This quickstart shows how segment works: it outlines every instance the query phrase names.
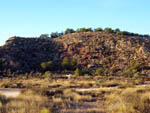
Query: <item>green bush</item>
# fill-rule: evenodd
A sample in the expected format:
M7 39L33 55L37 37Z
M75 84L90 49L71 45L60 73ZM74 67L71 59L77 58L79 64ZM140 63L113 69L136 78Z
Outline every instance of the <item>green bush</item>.
M77 33L84 32L86 32L86 28L80 28L76 30Z
M81 71L81 75L85 75L85 74L89 75L93 75L93 71L91 69L83 68Z
M65 57L62 62L61 64L63 69L67 69L67 71L70 67L70 62L68 57Z
M131 70L130 68L126 70L122 73L125 75L129 77L132 77L134 73L133 74L132 68Z
M97 74L95 75L102 75L103 77L104 73L104 69L100 67L100 68L97 69L95 73Z
M80 76L81 74L81 72L78 67L74 72L75 77L76 76Z
M60 36L64 34L63 33L53 32L50 34L51 38L55 38Z
M63 69L70 70L75 70L77 66L77 64L76 60L72 59L74 60L71 60L67 57L65 57L62 62L61 64Z
M115 33L120 32L120 29L118 27L116 30L115 28Z
M46 109L48 108L43 108L45 109L42 109L40 113L51 113L50 110Z
M50 71L46 71L43 76L45 78L49 78L51 76L51 72Z
M75 33L74 32L76 31L73 29L68 28L65 30L65 34Z
M145 34L142 36L146 37L150 37L150 35L149 34Z
M121 34L124 35L130 35L130 32L126 31L122 31Z
M40 38L49 38L49 35L47 34L42 34L41 33Z
M116 35L121 35L121 32L116 32Z
M100 27L99 27L95 29L95 32L100 32L104 30Z
M80 28L76 30L77 33L84 32L93 32L92 28Z
M41 63L41 67L43 71L46 71L51 70L52 72L53 68L53 62L51 61L47 61L49 62L45 62Z
M128 76L129 77L133 77L134 75L138 70L140 66L137 62L133 60L133 62L132 60L128 68L124 71L124 75Z
M106 33L113 33L114 31L110 28L105 28L104 31Z
M77 61L73 59L73 60L70 61L70 68L71 70L75 70L77 67Z
M88 28L87 27L86 32L93 32L92 28Z

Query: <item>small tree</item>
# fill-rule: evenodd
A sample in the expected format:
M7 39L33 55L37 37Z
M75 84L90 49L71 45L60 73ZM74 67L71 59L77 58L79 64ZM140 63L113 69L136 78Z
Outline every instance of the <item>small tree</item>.
M118 27L116 30L115 28L115 33L120 32L120 29Z
M80 28L75 31L78 33L83 32L87 32L87 29L85 28Z
M104 31L106 33L113 33L114 31L110 28L105 28Z
M104 30L100 27L99 27L95 29L95 32L100 32Z
M121 32L116 32L116 35L121 35Z
M41 33L40 38L49 38L49 35L47 34L42 34Z
M69 58L67 57L65 57L62 62L61 64L63 69L67 69L67 71L70 67L70 65Z
M124 35L129 35L131 34L127 31L122 31L121 34Z
M65 30L65 34L75 33L74 32L76 31L73 29L68 28Z
M60 36L64 34L63 33L53 32L49 35L51 35L51 38L55 38Z
M87 27L86 32L93 32L92 28L88 28Z

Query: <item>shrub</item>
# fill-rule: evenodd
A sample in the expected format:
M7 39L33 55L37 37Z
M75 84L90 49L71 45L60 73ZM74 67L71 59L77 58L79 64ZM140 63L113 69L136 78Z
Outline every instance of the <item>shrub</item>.
M72 61L71 59L69 66L70 64L70 69L73 70L75 70L77 67L77 61L73 59Z
M121 29L117 28L116 27L115 32L120 32L120 30Z
M124 72L125 75L130 77L134 76L134 74L138 71L139 67L139 64L135 61L134 60L132 61L131 62L129 66Z
M42 109L40 113L51 113L50 110L46 109L48 108L43 108L45 109Z
M149 34L145 34L142 36L146 37L150 37L150 35Z
M49 38L49 35L47 34L42 34L41 33L40 38Z
M93 32L92 28L80 28L76 30L77 33L84 32Z
M116 35L121 35L121 32L116 32Z
M113 33L114 31L110 28L105 28L104 31L106 33Z
M53 62L51 61L47 61L49 62L45 62L41 63L41 67L43 71L53 70Z
M125 75L129 77L132 77L134 73L133 74L132 68L131 70L130 68L126 70L122 73Z
M45 78L49 78L51 76L51 72L49 71L47 71L45 72L43 77Z
M89 69L85 68L84 67L81 71L81 75L86 75L84 74L92 75L93 73L93 71Z
M96 32L100 32L104 30L100 27L96 28L94 31Z
M92 28L88 28L87 27L86 32L93 32Z
M81 72L78 67L74 72L75 77L76 76L80 76L81 74Z
M64 34L63 33L53 32L50 34L51 38L55 38L60 36Z
M117 30L116 28L114 32L117 34L115 35L121 35L121 32L119 28L117 28Z
M69 58L67 57L65 57L62 62L61 64L63 69L69 69L70 67Z
M80 28L76 30L77 33L84 32L86 32L86 28Z
M130 67L132 69L136 69L136 71L139 67L139 65L134 59L132 62L131 60Z
M65 57L62 62L61 64L63 69L70 70L75 70L77 66L77 64L76 60L71 60L67 57Z
M127 31L124 31L120 33L123 35L129 35L131 34Z
M73 29L68 28L65 30L65 34L75 33L74 32L76 31Z
M96 75L104 75L104 69L102 68L98 68L96 71Z

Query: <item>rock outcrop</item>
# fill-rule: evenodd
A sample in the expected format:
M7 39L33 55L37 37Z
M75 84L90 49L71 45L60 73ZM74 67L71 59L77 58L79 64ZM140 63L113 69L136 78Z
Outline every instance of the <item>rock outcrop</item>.
M59 68L62 60L65 56L71 59L76 59L77 63L80 68L90 68L95 69L101 67L105 69L105 74L120 74L126 70L130 67L131 62L135 61L139 66L137 73L144 74L150 74L150 39L145 37L133 36L118 35L101 32L87 32L83 33L74 33L61 36L57 38L52 39L40 38L28 38L14 37L7 40L5 45L0 48L0 58L2 59L3 63L5 69L9 69L14 71L21 70L22 72L39 71L41 62L48 61L53 61L56 68Z

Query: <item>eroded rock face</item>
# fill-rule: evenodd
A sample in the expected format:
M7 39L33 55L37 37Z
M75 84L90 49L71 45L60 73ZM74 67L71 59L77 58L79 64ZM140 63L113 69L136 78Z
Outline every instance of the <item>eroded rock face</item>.
M62 45L56 43L50 39L32 38L25 38L13 37L15 38L11 38L6 41L6 43L2 48L1 46L0 53L0 57L3 59L5 59L6 67L7 68L9 68L15 71L16 70L20 70L30 72L28 71L35 70L33 71L39 70L40 66L40 63L45 61L49 61L50 60L55 62L55 61L60 59L59 57L60 52L59 51L59 47Z
M150 62L149 54L150 56L150 39L145 38L136 36L137 37L129 36L120 36L112 34L107 34L102 32L100 33L92 33L88 32L90 33L85 33L75 34L77 33L62 36L59 38L53 39L61 43L65 42L65 48L66 46L64 53L65 54L75 59L78 59L78 64L82 67L96 67L94 68L102 67L107 70L108 70L108 74L112 68L115 73L124 71L124 69L127 69L132 61L135 61L143 67L144 65L147 69L150 66L146 65ZM91 64L95 66L90 66ZM71 44L69 43L72 42Z
M25 72L30 72L31 70L38 71L40 70L40 63L42 62L49 61L53 61L55 65L56 68L59 68L62 60L64 57L68 57L71 59L77 59L78 66L83 67L85 67L95 69L99 67L102 67L109 71L106 73L108 73L112 70L111 74L112 73L116 74L117 73L121 72L129 66L131 61L135 61L139 64L147 69L145 72L146 73L148 72L150 61L150 39L145 38L136 36L137 37L119 35L111 34L107 34L102 32L98 33L92 32L88 32L84 33L75 33L64 35L60 37L54 39L32 38L28 38L14 37L7 40L5 45L1 47L0 48L0 56L3 60L5 63L5 67L6 69L10 69L14 71L19 70L21 70Z

